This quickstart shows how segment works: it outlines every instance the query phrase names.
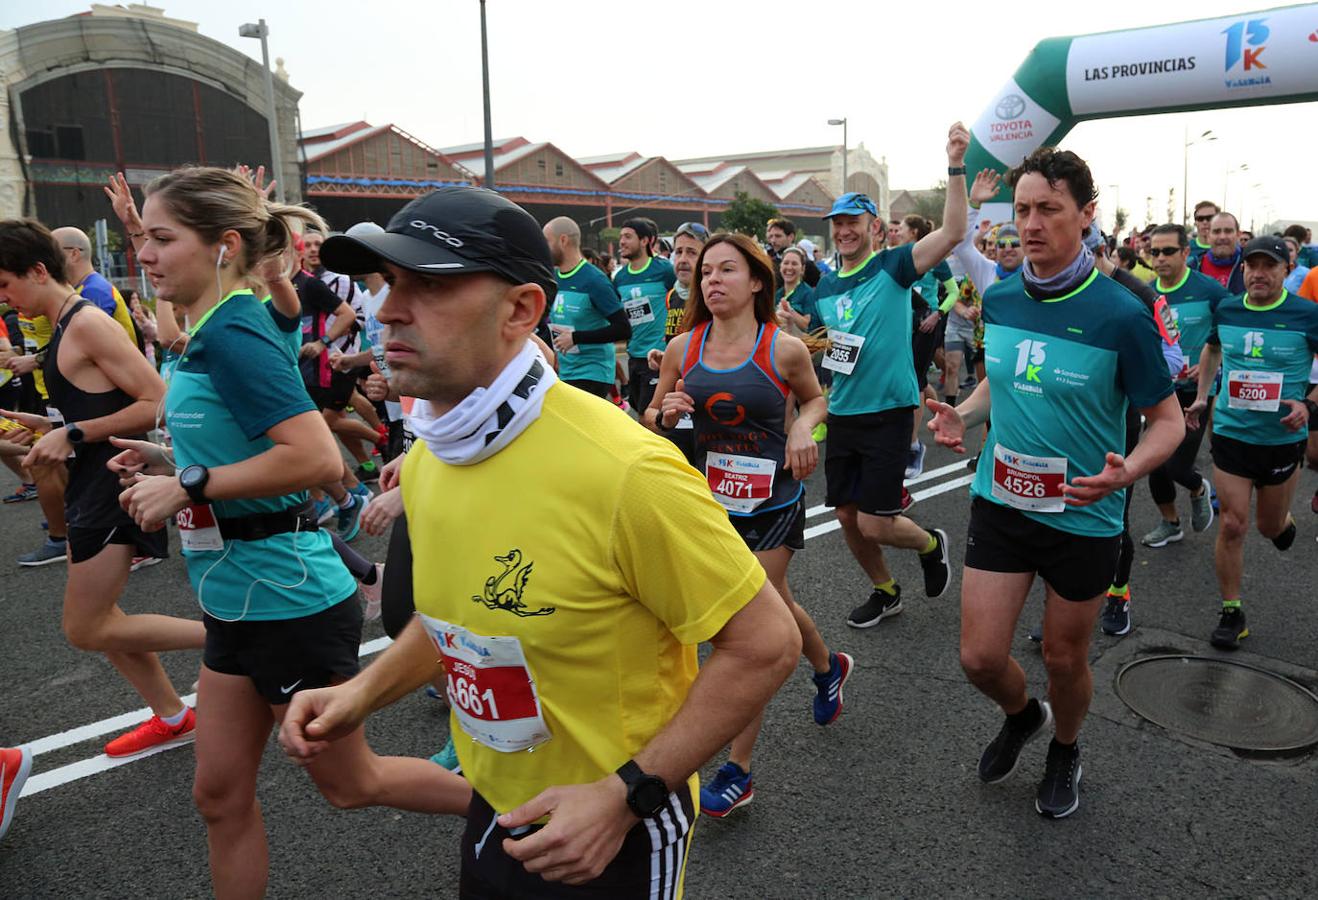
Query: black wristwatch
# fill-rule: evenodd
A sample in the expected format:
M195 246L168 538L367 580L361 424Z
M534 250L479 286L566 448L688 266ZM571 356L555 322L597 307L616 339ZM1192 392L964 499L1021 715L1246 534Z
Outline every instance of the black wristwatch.
M188 495L191 501L196 504L204 504L208 502L204 492L209 479L209 470L205 466L194 464L186 467L179 473L179 482Z
M67 422L65 427L70 443L76 447L81 445L85 439L85 435L80 426L72 422Z
M644 772L633 760L629 760L615 771L627 787L627 804L633 813L642 819L654 817L664 808L670 792L662 779Z
M1306 398L1304 401L1309 414L1310 419L1313 419L1318 416L1318 401Z
M950 176L964 175L968 174L965 165L954 167L949 166L946 173Z

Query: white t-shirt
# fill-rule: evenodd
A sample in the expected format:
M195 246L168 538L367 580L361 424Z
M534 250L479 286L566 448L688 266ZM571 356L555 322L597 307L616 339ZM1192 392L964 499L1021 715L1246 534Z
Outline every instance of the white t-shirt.
M378 293L373 294L364 288L356 292L357 301L360 305L359 317L363 320L362 334L371 347L378 366L383 372L387 372L387 366L383 362L383 327L376 316L388 295L390 286L383 284ZM389 421L399 421L402 417L402 408L400 403L386 400L385 405Z
M343 301L347 303L353 308L357 323L356 331L351 330L345 335L332 343L333 347L346 354L358 352L362 347L357 333L365 328L365 319L362 304L363 291L359 290L349 276L323 270L318 277ZM336 316L329 316L326 321L327 330L333 325Z

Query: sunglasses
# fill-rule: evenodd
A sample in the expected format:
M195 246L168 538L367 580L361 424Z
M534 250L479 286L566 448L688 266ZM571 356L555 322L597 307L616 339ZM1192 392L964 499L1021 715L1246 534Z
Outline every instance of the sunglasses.
M1164 247L1160 248L1154 247L1148 249L1149 255L1153 258L1164 256L1170 257L1178 255L1182 252L1182 248L1178 247Z
M1012 248L1016 248L1021 245L1019 240L1000 240L996 242L997 248L1001 249Z
M680 225L674 234L674 238L684 235L688 235L695 238L700 241L704 242L709 238L710 232L704 225L696 222L687 222Z
M1214 214L1211 214L1203 216L1196 215L1194 218L1196 222L1210 222L1214 218Z

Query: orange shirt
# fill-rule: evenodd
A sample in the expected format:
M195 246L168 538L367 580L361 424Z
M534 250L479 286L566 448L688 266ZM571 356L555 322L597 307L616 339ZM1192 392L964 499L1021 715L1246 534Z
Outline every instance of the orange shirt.
M1302 283L1298 291L1299 296L1318 303L1318 267L1314 267L1308 274Z

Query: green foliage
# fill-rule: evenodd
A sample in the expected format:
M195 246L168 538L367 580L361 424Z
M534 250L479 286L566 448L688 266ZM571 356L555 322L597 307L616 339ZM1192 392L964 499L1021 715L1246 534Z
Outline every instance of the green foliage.
M766 223L779 215L778 209L773 205L758 199L751 198L746 192L737 192L734 199L720 217L719 230L741 233L753 237L762 242L765 238Z
M1118 207L1114 214L1114 232L1119 235L1124 232L1126 226L1129 220L1129 212L1123 208Z
M932 221L935 228L940 227L946 201L947 181L942 179L935 188L915 195L915 213Z
M621 229L614 227L606 227L599 230L599 239L601 247L612 243L616 243L620 237Z

